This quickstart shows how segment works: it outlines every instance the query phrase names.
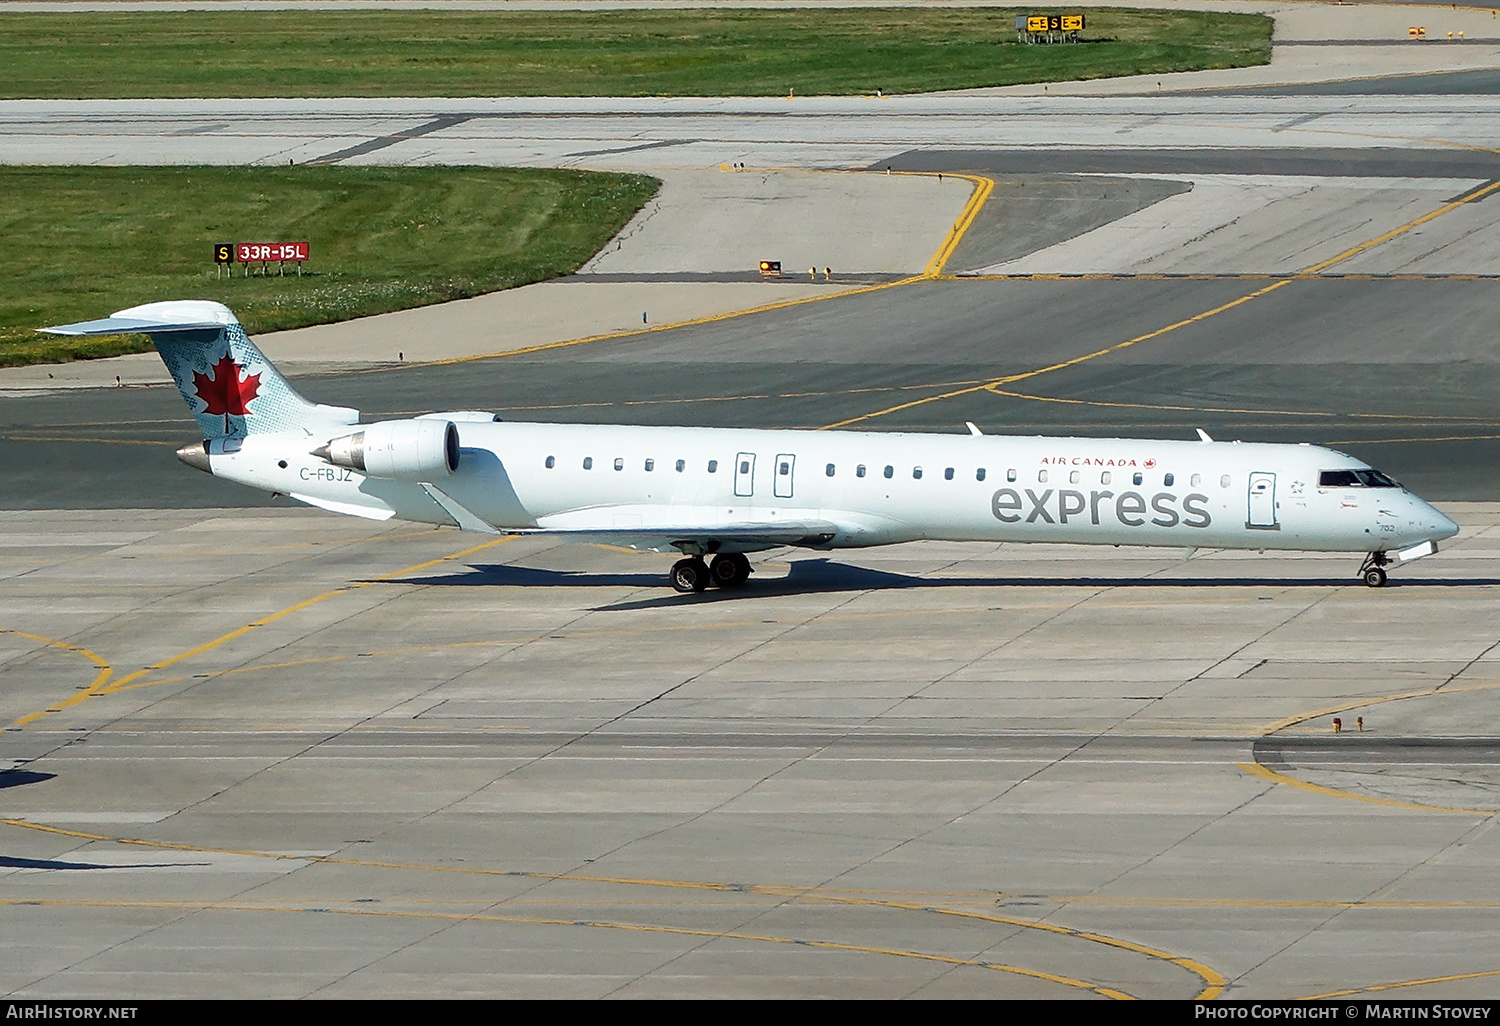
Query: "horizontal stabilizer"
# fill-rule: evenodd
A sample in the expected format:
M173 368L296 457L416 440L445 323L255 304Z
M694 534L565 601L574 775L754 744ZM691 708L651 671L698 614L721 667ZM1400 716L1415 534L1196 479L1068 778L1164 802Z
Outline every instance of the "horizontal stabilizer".
M217 330L237 322L232 313L220 303L206 301L170 301L143 305L116 312L107 318L40 329L48 333L73 336L131 334L149 334L186 331Z

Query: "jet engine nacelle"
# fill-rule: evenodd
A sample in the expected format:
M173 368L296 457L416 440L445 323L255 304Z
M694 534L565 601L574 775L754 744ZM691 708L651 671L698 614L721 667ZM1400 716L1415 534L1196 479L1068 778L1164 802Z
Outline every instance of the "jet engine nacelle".
M332 464L361 471L372 477L425 481L455 473L459 463L459 439L457 426L452 422L426 419L379 422L369 425L359 432L333 440L312 452Z

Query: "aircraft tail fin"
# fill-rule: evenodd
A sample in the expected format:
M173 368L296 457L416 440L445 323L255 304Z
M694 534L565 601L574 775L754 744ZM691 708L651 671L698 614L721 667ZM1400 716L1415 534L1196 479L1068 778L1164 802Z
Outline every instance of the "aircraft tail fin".
M358 422L358 411L311 403L296 392L246 334L232 312L221 303L195 300L151 303L119 311L104 319L42 329L55 334L74 335L145 334L150 337L207 440L243 437L249 434L296 431L312 434Z

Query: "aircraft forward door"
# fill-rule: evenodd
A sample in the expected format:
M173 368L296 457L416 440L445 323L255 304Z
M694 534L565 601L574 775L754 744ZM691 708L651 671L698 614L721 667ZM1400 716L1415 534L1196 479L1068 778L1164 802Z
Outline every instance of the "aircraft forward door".
M755 453L742 453L737 454L735 467L734 494L739 497L749 497L753 495L753 482L755 458Z
M1279 530L1280 526L1277 520L1275 497L1275 474L1267 472L1251 472L1249 476L1248 489L1248 503L1246 527L1259 530Z
M795 456L791 454L779 454L776 458L774 485L774 493L777 498L793 498L793 491Z

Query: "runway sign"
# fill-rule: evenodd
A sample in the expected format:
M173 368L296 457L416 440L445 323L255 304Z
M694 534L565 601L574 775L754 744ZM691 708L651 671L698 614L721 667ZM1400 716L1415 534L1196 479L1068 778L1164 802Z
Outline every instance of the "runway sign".
M309 242L283 242L281 243L245 243L235 244L235 260L242 263L278 261L306 261L309 257Z

